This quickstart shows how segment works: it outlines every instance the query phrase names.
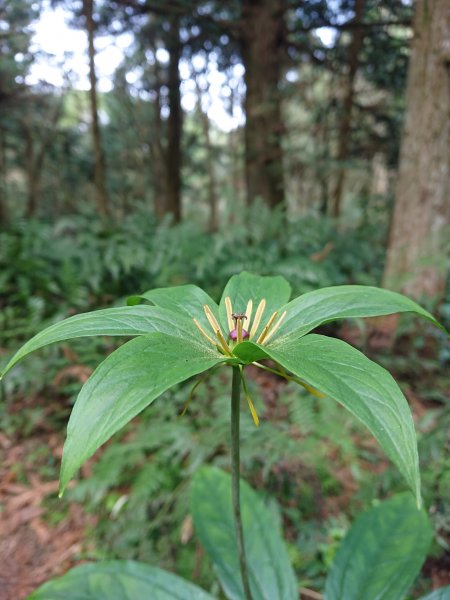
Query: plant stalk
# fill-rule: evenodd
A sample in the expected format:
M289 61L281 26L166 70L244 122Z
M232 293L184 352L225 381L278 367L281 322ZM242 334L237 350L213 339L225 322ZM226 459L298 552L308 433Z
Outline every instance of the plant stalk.
M237 541L237 545L244 596L246 600L252 600L249 583L247 563L245 553L243 527L241 518L240 497L240 436L239 432L240 426L240 401L241 375L239 367L233 367L232 389L231 400L231 456L232 478L232 501L234 516Z

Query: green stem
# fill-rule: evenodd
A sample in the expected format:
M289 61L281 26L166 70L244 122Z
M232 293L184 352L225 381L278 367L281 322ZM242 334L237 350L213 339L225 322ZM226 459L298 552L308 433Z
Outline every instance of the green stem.
M243 529L241 517L240 500L240 437L239 433L240 417L240 399L241 375L239 367L233 367L232 389L231 400L231 455L232 477L232 500L237 541L237 546L245 600L252 600L249 583L248 574L247 561L246 563Z

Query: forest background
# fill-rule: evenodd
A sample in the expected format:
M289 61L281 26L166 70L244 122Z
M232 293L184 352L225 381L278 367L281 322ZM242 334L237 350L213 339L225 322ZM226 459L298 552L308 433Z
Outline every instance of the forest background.
M377 285L406 293L434 311L448 329L450 322L449 254L450 250L449 142L450 86L450 8L445 0L310 0L161 1L157 0L4 1L0 6L0 359L2 366L23 341L50 323L76 312L123 304L125 296L156 287L195 282L217 299L228 277L243 270L286 276L296 295L322 286L352 283ZM58 469L66 420L78 391L98 361L118 345L110 340L84 341L31 356L1 386L1 413L0 553L8 597L21 598L43 581L82 560L108 557L135 558L168 568L208 586L213 585L209 566L196 540L186 506L189 479L202 462L227 466L227 377L200 388L185 418L178 419L190 389L182 385L141 415L85 467L80 481L62 501L56 498ZM243 432L243 476L257 488L264 489L277 504L298 577L305 588L320 589L337 547L354 516L373 501L403 488L399 476L350 416L325 400L319 402L274 378L253 374L251 383L264 424L256 431L249 418ZM357 322L326 326L326 331L362 348L394 373L411 404L419 436L424 494L436 532L435 544L413 593L450 583L449 443L450 407L450 349L443 336L410 319L385 318L365 324ZM68 60L60 64L61 86L32 76L36 64L49 59L33 39L33 28L44 11L65 9L70 26L86 34L89 90L81 90ZM111 43L125 33L129 41L107 91L99 91L95 44Z

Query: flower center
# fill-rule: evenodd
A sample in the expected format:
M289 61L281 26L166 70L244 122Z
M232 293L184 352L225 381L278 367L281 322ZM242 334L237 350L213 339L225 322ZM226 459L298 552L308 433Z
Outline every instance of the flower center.
M229 330L228 339L233 343L240 343L245 340L252 340L258 332L266 305L266 300L262 299L257 308L253 321L251 321L253 310L253 301L249 299L245 312L233 312L230 298L226 296L225 301L228 329ZM208 334L199 323L197 319L193 319L195 324L204 337L212 344L218 348L221 352L229 356L234 356L227 340L223 334L220 325L208 305L204 305L204 311L207 319L214 333L215 338ZM256 340L257 344L267 343L278 329L286 316L287 312L286 310L275 323L279 311L275 311L264 326ZM245 320L248 330L242 328Z
M243 327L243 323L247 318L247 314L242 312L240 313L232 313L231 317L234 322L234 327L229 333L229 338L234 341L240 342L249 337L249 333Z

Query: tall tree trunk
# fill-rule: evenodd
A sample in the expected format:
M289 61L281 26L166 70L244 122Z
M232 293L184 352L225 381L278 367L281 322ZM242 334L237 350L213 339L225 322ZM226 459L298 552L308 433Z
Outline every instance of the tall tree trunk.
M31 218L35 216L37 211L40 183L40 177L36 167L36 162L34 142L32 133L28 125L24 122L22 122L22 130L25 141L25 158L27 182L27 194L26 217Z
M197 74L193 69L192 76L195 82L197 94L197 105L205 142L207 170L208 174L208 196L209 214L208 231L213 232L218 231L218 205L216 181L213 156L213 147L211 142L210 129L210 123L208 115L203 109L202 104L202 93Z
M0 129L0 226L6 226L9 222L9 213L7 203L6 171L6 155L5 132L1 127Z
M25 160L27 176L28 192L26 212L26 217L34 217L37 211L41 189L41 185L44 161L52 141L54 132L62 112L63 103L62 97L56 103L53 109L45 117L41 114L41 119L45 125L38 130L34 129L27 115L19 120L23 137L25 141Z
M240 204L242 201L244 196L246 184L245 185L244 166L242 156L242 136L240 127L229 132L229 157L231 172L231 188L235 198Z
M362 28L355 27L349 49L348 73L345 85L344 97L340 122L338 138L338 152L337 150L338 171L336 183L331 198L330 214L334 217L339 217L341 212L342 199L346 173L346 167L345 163L348 158L349 139L351 132L351 124L352 110L355 91L355 83L359 62L359 55L362 47L364 35ZM355 15L354 20L356 24L362 21L365 0L355 0L354 9Z
M282 156L282 145L283 123L279 88L286 34L284 19L284 0L242 0L242 20L241 37L242 53L245 70L246 95L245 100L246 123L245 128L245 163L247 194L247 203L251 204L257 197L262 198L268 206L273 207L284 203L284 190Z
M179 65L182 49L179 33L179 21L178 17L172 17L168 44L169 58L168 77L169 99L168 139L166 160L167 190L165 212L172 214L175 223L181 222L181 178L182 156L181 152L182 118Z
M400 290L415 298L426 296L438 299L443 296L445 284L445 244L450 222L449 165L450 103L450 6L447 0L417 0L412 47L408 75L406 95L407 106L405 124L402 138L396 200L390 232L383 282L384 286Z
M27 218L36 216L41 189L42 173L44 160L48 146L47 140L44 140L39 148L36 147L32 132L28 129L25 133L27 174L28 192L26 214Z
M109 200L106 188L105 158L102 145L101 132L99 122L97 92L97 79L95 67L95 53L94 38L95 34L94 9L94 0L83 0L88 40L89 76L90 86L89 95L90 99L91 121L91 125L94 155L94 179L96 196L97 210L100 216L104 219L110 218L110 211Z

